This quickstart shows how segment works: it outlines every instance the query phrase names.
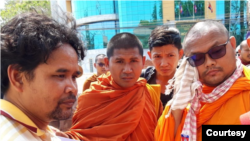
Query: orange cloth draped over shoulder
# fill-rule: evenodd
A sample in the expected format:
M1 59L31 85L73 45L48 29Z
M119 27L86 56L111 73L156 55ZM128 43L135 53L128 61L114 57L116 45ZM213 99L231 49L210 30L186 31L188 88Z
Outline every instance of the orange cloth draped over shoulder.
M90 88L91 83L97 81L97 76L98 75L94 74L92 76L87 79L84 83L83 87L83 91L85 91L85 90Z
M201 125L224 125L228 124L235 125L241 125L239 117L246 112L250 111L250 69L244 66L243 71L245 77L240 77L226 93L220 98L216 101L212 103L201 103L202 107L197 115L197 141L201 141ZM174 118L171 113L169 117L165 118L165 116L168 112L170 107L168 105L163 112L162 116L159 118L155 132L155 141L181 141L181 134L185 119L189 108L188 107L184 110L182 119L180 124L177 130L176 137L174 137L174 127L175 125ZM210 93L215 88L213 87L203 86L203 93Z
M98 77L98 81L91 84L90 89L86 90L83 94L79 96L78 105L73 117L73 123L71 128L69 131L65 132L70 138L75 139L87 141L95 141L99 140L106 141L112 141L116 140L123 141L154 141L154 132L157 122L157 116L156 111L160 111L156 107L155 101L156 102L160 103L160 97L157 101L157 98L152 98L152 93L158 94L153 89L149 89L150 86L146 84L146 80L142 78L138 79L134 86L127 88L123 88L116 84L111 77L110 73Z

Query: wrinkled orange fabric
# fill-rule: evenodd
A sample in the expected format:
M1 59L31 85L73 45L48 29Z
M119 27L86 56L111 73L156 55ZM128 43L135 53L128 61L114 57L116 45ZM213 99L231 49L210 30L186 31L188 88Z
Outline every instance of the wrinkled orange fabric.
M85 91L85 90L90 88L90 84L93 82L97 81L97 76L98 75L94 74L92 76L87 79L84 83L83 87L83 91Z
M129 88L123 88L116 84L113 80L109 72L107 75L103 75L100 77L98 77L98 81L91 84L91 88L86 90L83 94L79 96L77 109L73 117L73 125L69 131L65 132L70 138L75 139L80 139L86 141L95 141L99 140L106 141L153 141L154 139L154 132L157 122L157 118L155 106L151 97L148 89L146 85L146 80L142 78L139 78L135 85ZM160 99L158 101L160 104Z
M162 114L163 110L163 106L161 100L160 102L161 90L161 85L159 84L149 84L147 83L146 85L148 90L150 91L150 95L152 99L155 106L157 118L157 121Z
M239 77L233 85L228 91L228 92L216 101L212 103L201 103L202 107L197 115L197 141L201 141L201 125L217 125L215 124L224 125L222 124L240 125L239 116L249 111L250 111L250 69L244 66L243 71L245 77ZM162 115L158 121L157 126L155 132L155 141L181 141L181 134L185 119L189 108L188 107L184 110L182 119L180 124L177 130L176 137L174 137L174 129L175 123L172 114L167 118L164 117L168 112L170 107L168 105L165 109ZM215 88L213 87L203 86L203 93L210 93Z

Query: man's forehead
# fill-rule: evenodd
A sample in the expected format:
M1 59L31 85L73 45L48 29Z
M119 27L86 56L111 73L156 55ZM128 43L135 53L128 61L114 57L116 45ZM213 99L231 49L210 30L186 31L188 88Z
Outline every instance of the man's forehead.
M196 26L192 28L192 29L186 37L186 41L189 42L191 42L203 37L211 34L222 34L222 33L217 27L213 26L210 27L200 24Z
M129 48L125 49L121 48L122 49L114 49L113 53L113 57L117 57L115 58L120 57L127 57L125 58L129 57L136 56L136 57L141 56L141 55L138 48Z
M175 53L175 51L173 50L163 50L161 51L152 51L151 54L153 55L162 54L166 54Z
M104 61L105 56L98 56L97 59L97 61Z
M191 34L186 37L184 44L184 52L185 54L189 52L191 50L195 48L196 48L197 45L200 46L202 45L203 46L210 44L211 46L215 45L220 42L226 40L224 39L228 38L228 37L224 35L225 34L218 29L213 27L209 28L211 29L201 30L196 32L192 32Z
M96 58L98 59L102 59L106 57L107 56L101 55L100 55Z
M129 55L123 54L115 54L117 55L113 55L112 58L115 59L136 59L141 58L143 57L139 54L127 54Z
M248 48L249 47L246 40L242 42L243 49L244 48Z

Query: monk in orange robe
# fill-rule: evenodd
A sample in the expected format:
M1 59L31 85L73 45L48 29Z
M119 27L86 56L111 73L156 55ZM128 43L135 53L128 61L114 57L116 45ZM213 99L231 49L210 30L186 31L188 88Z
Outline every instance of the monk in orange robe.
M101 140L110 141L118 140L131 141L154 141L154 132L157 122L157 117L162 113L162 107L159 94L160 88L155 86L151 87L144 78L139 78L145 61L145 57L143 57L143 50L142 45L138 38L134 35L129 33L121 33L114 36L110 41L107 47L107 54L108 58L105 58L105 63L109 69L110 73L99 76L97 82L92 83L90 87L79 96L78 101L78 105L73 117L73 125L69 131L65 132L69 138L80 140L89 141Z
M98 54L95 59L94 67L96 68L96 72L98 73L91 75L93 76L90 76L84 83L82 92L83 91L86 91L84 90L89 89L91 83L97 81L97 77L101 75L102 74L106 73L107 71L105 64L104 59L106 56L105 54Z
M224 89L228 87L222 82L228 82L229 79L234 80L228 90L211 103L205 102L199 99L199 102L201 106L193 116L196 116L196 126L196 131L195 138L189 138L190 141L196 140L200 141L202 140L201 133L201 129L202 125L223 125L227 124L234 125L241 125L239 116L249 111L250 111L250 69L242 65L235 57L235 52L236 42L234 37L228 37L228 32L224 26L221 23L213 21L197 22L188 32L184 40L184 54L189 57L188 63L197 69L199 78L202 85L202 93L207 96L215 92L214 90L219 88ZM181 136L184 130L185 124L188 120L188 113L191 112L190 108L193 108L192 101L187 104L186 108L172 110L175 102L179 99L174 98L172 104L168 104L158 122L155 132L155 140L160 141L179 141L185 139ZM182 98L187 97L185 94ZM239 72L237 76L235 72ZM194 135L191 134L189 137ZM180 104L176 106L181 106Z

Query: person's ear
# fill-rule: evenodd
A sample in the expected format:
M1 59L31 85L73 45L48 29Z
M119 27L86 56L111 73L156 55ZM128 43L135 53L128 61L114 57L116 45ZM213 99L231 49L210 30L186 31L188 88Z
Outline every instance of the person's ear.
M180 49L179 52L179 59L181 59L182 58L184 53L183 49Z
M94 67L96 68L96 63L94 63Z
M147 51L147 53L150 59L152 59L151 56L151 52L149 51Z
M104 60L106 68L109 69L109 60L106 56L104 59Z
M236 47L236 40L234 36L231 36L229 40L230 40L231 45L235 51Z
M10 85L14 87L16 91L21 92L23 91L23 80L25 76L24 77L24 73L20 72L16 67L16 65L9 65L7 71L8 76Z
M248 38L247 41L248 47L250 47L250 38Z
M147 56L143 56L142 60L143 66L145 65L146 57Z

